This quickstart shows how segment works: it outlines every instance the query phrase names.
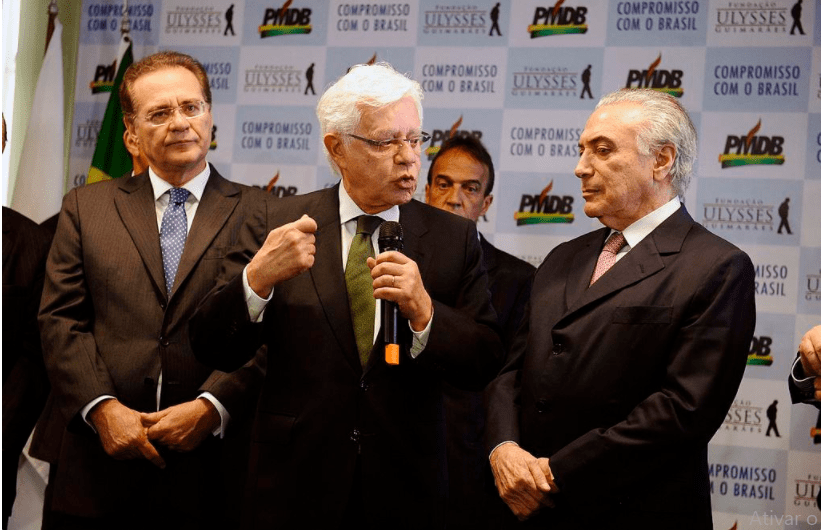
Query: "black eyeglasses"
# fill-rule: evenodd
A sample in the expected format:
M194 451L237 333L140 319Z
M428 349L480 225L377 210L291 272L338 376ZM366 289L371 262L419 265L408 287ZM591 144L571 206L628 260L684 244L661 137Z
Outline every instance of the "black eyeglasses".
M376 150L386 152L392 145L398 152L402 147L406 142L412 150L419 151L424 143L430 140L431 136L425 132L421 132L420 134L406 138L395 138L383 140L375 140L352 134L347 135L351 137L364 142L375 148Z

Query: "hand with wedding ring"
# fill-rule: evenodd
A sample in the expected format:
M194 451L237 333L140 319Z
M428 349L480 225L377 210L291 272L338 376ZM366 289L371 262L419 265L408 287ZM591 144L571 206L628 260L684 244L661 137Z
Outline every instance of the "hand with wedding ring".
M387 251L367 260L373 280L374 294L375 298L396 302L401 315L408 319L414 331L422 331L428 325L433 313L433 306L432 301L423 284L417 264L407 256L397 251Z

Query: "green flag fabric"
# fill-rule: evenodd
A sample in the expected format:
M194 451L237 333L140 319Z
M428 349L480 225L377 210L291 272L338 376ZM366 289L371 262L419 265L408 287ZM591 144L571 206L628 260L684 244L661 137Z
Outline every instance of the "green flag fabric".
M133 52L131 40L128 36L124 35L120 48L123 52L121 53L112 89L101 126L87 179L87 184L113 179L132 172L132 161L123 141L125 126L123 122L123 114L119 99L119 91L125 71L133 63Z

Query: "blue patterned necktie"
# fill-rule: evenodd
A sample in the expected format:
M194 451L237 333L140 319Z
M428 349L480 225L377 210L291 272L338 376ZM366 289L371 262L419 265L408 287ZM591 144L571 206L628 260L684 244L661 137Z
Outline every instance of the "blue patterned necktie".
M167 296L170 297L181 255L184 247L187 234L187 221L185 209L185 202L190 192L183 188L170 188L169 193L171 198L162 218L160 239L162 251L167 292Z

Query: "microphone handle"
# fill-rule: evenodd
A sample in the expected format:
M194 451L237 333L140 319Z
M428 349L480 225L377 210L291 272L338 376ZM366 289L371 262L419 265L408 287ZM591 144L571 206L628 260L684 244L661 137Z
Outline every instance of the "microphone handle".
M382 300L382 313L383 337L385 344L385 360L388 365L399 365L399 341L398 337L399 321L399 312L396 303L385 300ZM393 251L402 251L402 244L400 240L399 244L388 245L383 248L380 248L380 252Z

